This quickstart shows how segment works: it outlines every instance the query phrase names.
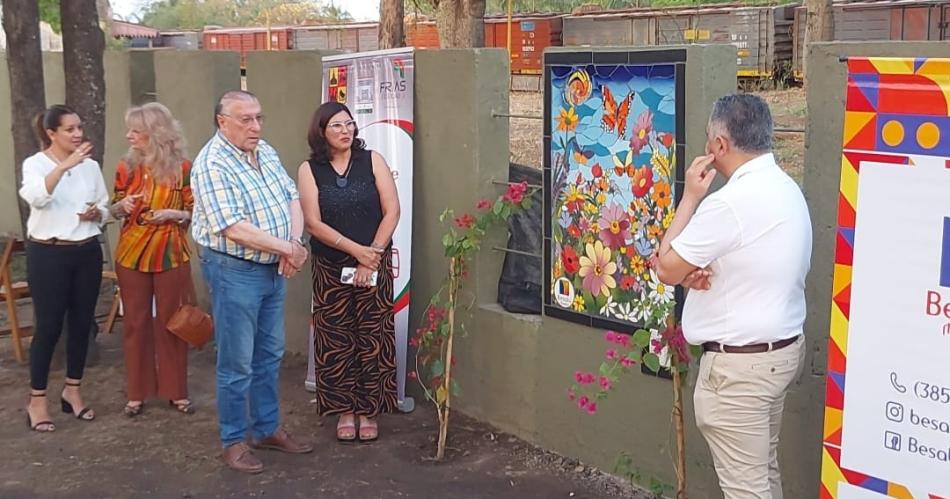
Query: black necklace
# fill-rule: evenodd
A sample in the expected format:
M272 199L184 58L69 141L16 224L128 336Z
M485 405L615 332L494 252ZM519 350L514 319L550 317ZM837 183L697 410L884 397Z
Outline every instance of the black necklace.
M334 172L337 176L336 183L339 188L343 188L347 187L348 183L348 175L351 169L353 161L352 155L351 154L347 167L342 176L336 173L336 169L334 167ZM333 166L331 161L331 167Z

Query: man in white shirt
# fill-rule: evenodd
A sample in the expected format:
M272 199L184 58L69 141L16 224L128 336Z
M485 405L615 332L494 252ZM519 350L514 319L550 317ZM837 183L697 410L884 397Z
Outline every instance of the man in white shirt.
M709 444L721 488L726 498L782 499L783 495L777 457L777 447L786 391L800 372L804 355L805 278L810 266L812 228L807 207L799 186L778 167L771 152L773 127L769 106L759 97L739 94L723 97L715 103L707 128L706 156L697 157L687 171L684 194L658 252L656 262L658 278L665 283L690 287L681 319L686 340L704 346L694 398L697 425ZM703 199L717 172L728 179L723 187Z

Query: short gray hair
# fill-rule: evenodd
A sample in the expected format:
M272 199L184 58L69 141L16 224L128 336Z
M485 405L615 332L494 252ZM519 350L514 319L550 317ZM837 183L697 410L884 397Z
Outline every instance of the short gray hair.
M259 101L256 95L250 92L242 90L229 90L222 95L217 102L214 109L214 123L216 128L218 127L217 116L221 114L226 104L231 101L241 100L242 101Z
M710 125L721 127L727 134L737 148L748 153L763 153L771 151L773 144L773 122L768 104L760 97L750 94L732 94L721 97L715 102L709 121Z

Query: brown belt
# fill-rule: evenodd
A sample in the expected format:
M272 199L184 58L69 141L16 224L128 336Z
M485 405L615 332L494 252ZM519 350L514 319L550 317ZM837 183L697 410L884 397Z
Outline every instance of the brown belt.
M96 239L99 236L93 236L91 237L77 241L59 239L57 238L52 238L43 240L30 237L29 239L30 242L47 245L60 246L78 246L86 244Z
M736 346L723 345L716 342L707 342L703 344L703 350L709 352L732 353L762 353L781 349L793 344L799 339L801 335L774 342Z

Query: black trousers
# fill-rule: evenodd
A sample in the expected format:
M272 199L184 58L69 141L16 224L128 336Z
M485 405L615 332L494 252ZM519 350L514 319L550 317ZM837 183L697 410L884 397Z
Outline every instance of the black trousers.
M99 241L95 239L82 245L51 245L27 242L27 278L31 291L36 321L30 351L31 387L35 390L46 390L51 360L65 322L67 326L66 361L66 377L73 379L82 379L85 365L89 339L94 320L95 309L102 279L103 257Z

